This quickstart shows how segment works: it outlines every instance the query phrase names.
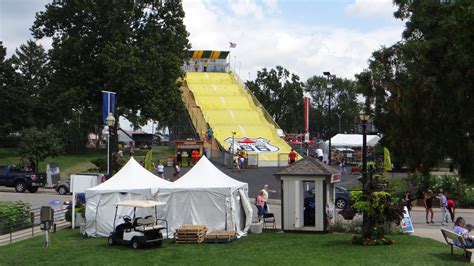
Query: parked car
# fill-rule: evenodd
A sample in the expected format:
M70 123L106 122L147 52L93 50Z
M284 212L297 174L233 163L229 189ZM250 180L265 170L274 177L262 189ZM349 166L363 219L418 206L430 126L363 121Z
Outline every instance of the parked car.
M15 165L0 165L0 186L14 187L16 192L24 193L26 189L27 190L32 193L35 193L38 189L40 187L44 186L46 179L46 173L40 173L29 171L25 171L19 167Z
M313 187L308 190L308 191L304 193L304 226L314 226L315 216L315 188ZM335 186L335 203L334 203L337 208L342 209L346 207L350 202L350 195L349 191L345 188L341 186Z

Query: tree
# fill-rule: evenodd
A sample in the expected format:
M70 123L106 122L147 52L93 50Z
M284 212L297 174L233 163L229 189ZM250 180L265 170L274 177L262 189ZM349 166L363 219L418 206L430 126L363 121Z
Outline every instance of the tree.
M288 70L278 65L276 68L269 71L265 67L260 71L258 71L256 81L246 81L247 87L253 92L255 96L266 109L280 127L288 132L301 132L304 126L303 123L303 85L298 76L294 74L290 74Z
M54 157L59 155L62 151L61 139L57 135L58 131L49 126L47 129L42 130L32 127L25 130L21 132L21 140L18 146L18 151L20 156L30 161L34 162L38 168L38 163L50 156Z
M27 93L21 88L23 87L22 80L19 74L15 72L15 70L12 66L11 60L5 58L6 54L6 49L0 41L0 91L1 95L0 100L0 120L2 121L0 124L0 136L7 136L13 133L19 132L24 126L24 119L23 115L28 106L27 97Z
M395 13L396 17L407 21L402 41L390 47L374 52L369 64L369 68L358 76L360 88L368 98L367 105L374 103L375 123L385 136L383 141L388 143L392 149L398 149L397 153L405 157L410 167L421 166L425 174L433 166L447 156L452 158L462 177L469 182L474 182L474 137L471 132L474 127L474 99L472 87L474 76L472 69L474 62L474 53L472 46L474 20L471 11L474 7L473 1L417 1L395 0L399 10Z
M81 115L81 126L92 132L102 125L101 107L102 103L101 90L105 90L117 92L117 109L116 116L122 115L130 120L135 125L144 125L149 118L166 124L173 120L176 110L182 108L178 81L182 74L181 66L184 61L189 44L187 38L188 34L183 23L184 12L181 1L116 1L112 3L105 1L84 2L80 1L54 1L46 6L46 10L38 13L32 29L35 38L52 37L51 63L54 70L51 89L55 92L50 101L56 108L60 123L67 123Z
M350 132L353 128L354 120L357 116L358 112L356 96L356 86L355 82L347 79L337 78L332 81L333 87L328 91L327 80L324 76L313 76L307 80L304 86L306 92L310 93L312 100L312 107L310 113L310 122L311 120L310 130L311 134L324 139L329 139L328 107L329 99L329 93L331 93L331 129L332 135L339 131L339 122L341 126L341 132Z
M17 90L21 90L25 98L22 100L24 103L24 108L21 113L24 128L33 127L43 128L49 124L48 117L48 109L53 108L48 105L48 98L44 95L48 85L50 69L48 67L48 55L42 46L36 44L33 40L28 40L26 44L22 44L11 58L11 63L21 79L23 85Z

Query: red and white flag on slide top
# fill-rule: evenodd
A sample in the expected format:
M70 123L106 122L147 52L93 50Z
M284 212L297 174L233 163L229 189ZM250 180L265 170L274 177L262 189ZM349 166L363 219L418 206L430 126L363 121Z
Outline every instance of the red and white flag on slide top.
M232 48L236 48L236 43L230 42L229 43L229 47Z

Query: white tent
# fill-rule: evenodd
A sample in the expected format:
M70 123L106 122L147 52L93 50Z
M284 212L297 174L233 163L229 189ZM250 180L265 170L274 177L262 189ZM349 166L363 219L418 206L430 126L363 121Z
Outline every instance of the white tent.
M115 216L115 203L127 200L145 200L153 199L159 188L172 183L156 176L144 168L132 157L122 168L122 169L104 183L86 190L86 233L90 236L108 236L113 229L113 224ZM127 215L131 216L133 209L129 208L124 208L116 215Z
M361 147L362 143L363 135L359 134L338 134L331 138L331 146L334 147ZM379 142L380 138L378 135L367 135L367 146L374 146ZM329 141L325 141L326 145L328 145Z
M246 233L252 221L252 210L248 196L248 184L236 180L226 175L213 165L204 155L191 170L176 181L164 187L160 188L156 198L160 201L167 202L165 209L165 216L168 221L170 234L172 234L176 229L185 224L202 224L208 226L208 231L221 230L235 230L241 235Z

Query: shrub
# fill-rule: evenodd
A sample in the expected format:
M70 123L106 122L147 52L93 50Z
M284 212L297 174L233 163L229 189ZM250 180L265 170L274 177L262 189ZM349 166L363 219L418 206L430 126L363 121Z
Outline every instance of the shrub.
M31 226L31 222L30 215L31 208L29 204L21 201L14 202L0 202L0 234L2 234L22 229L27 228Z

